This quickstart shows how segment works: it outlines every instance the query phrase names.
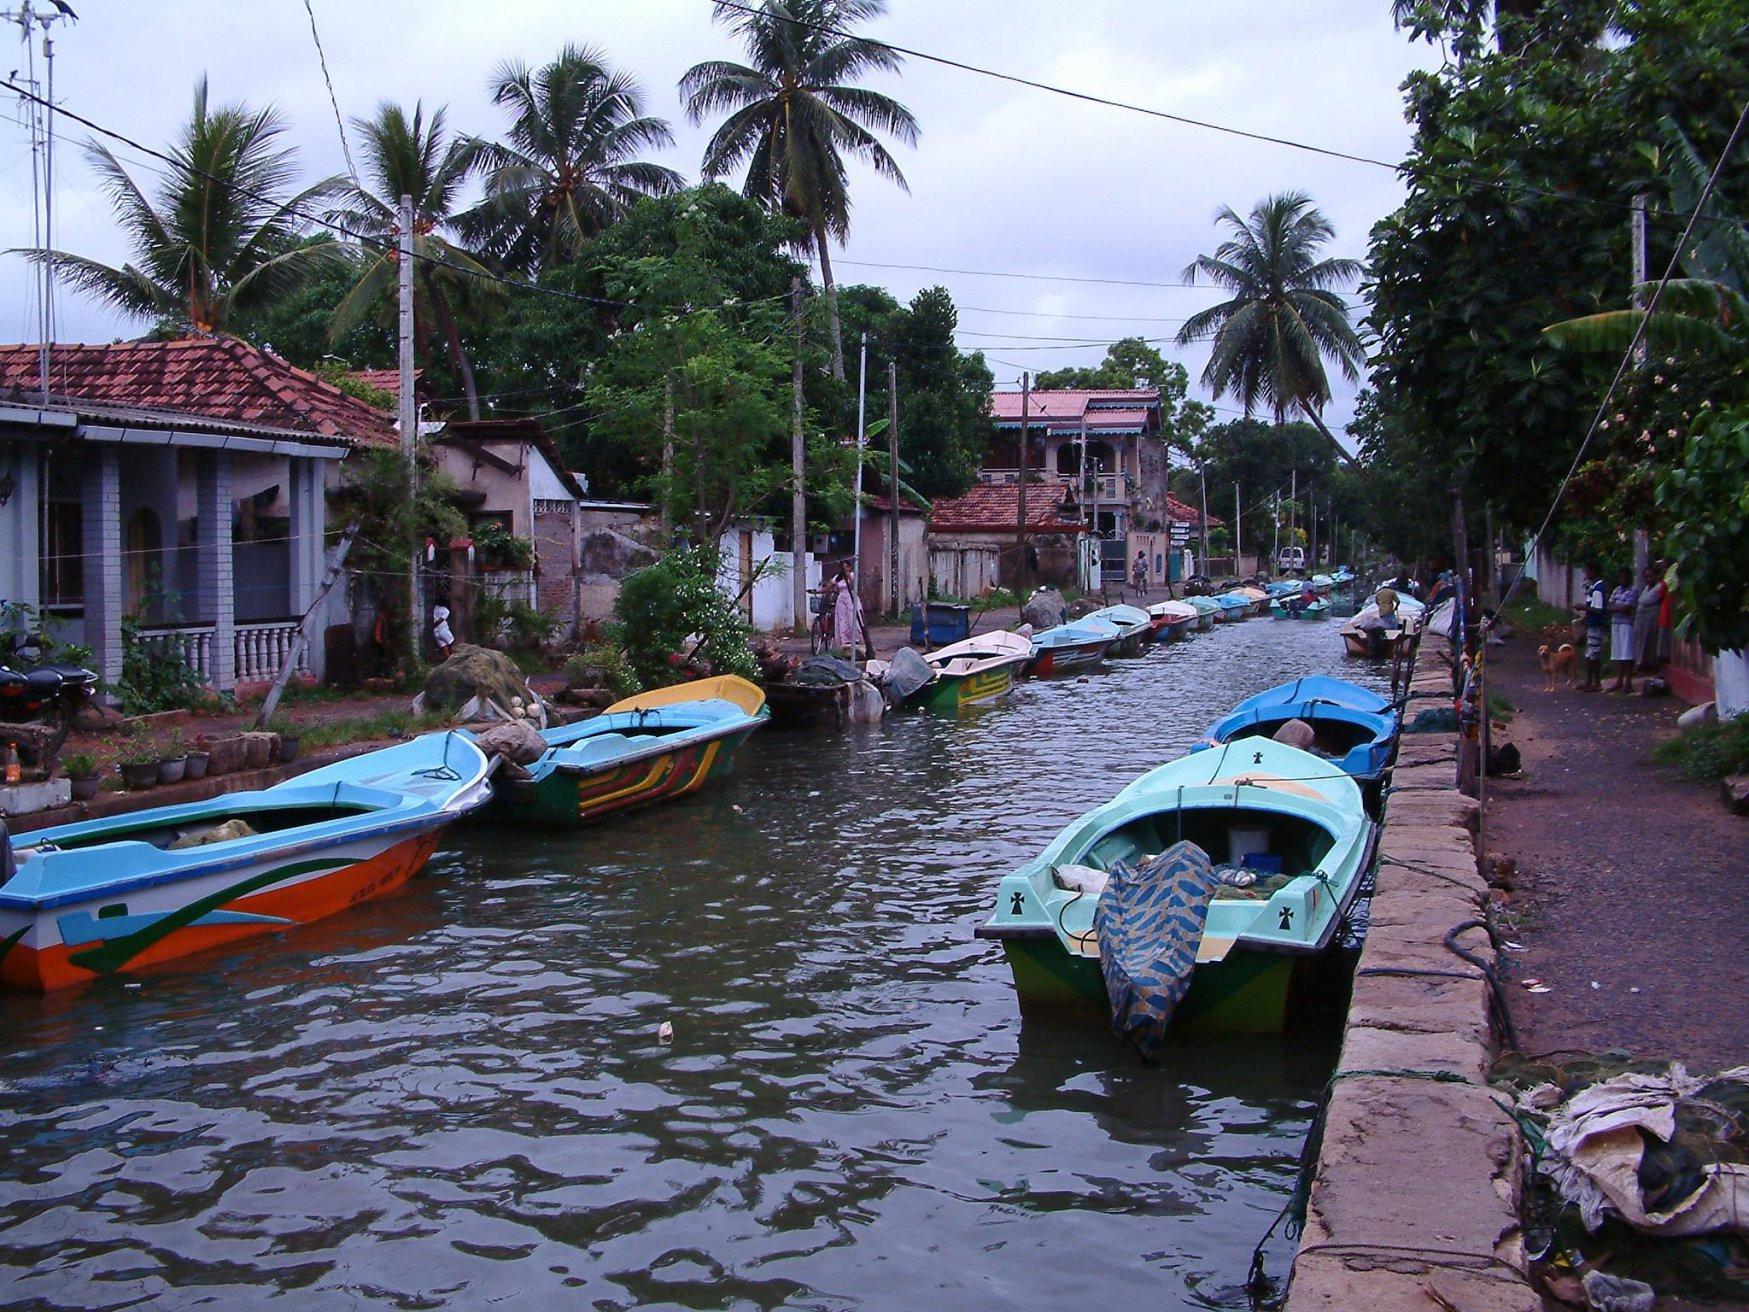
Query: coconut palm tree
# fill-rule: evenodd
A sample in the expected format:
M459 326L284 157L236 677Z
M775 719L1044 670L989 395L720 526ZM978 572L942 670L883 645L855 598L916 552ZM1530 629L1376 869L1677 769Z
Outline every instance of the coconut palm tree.
M914 146L919 127L909 110L889 97L850 84L870 70L897 71L903 60L890 47L844 34L847 28L885 13L885 0L765 0L754 9L718 2L714 19L729 23L745 42L751 65L712 60L693 66L679 82L689 118L696 124L720 112L728 115L706 147L702 171L707 179L719 178L747 162L744 194L806 222L809 244L819 260L830 322L833 376L844 378L841 336L828 247L831 239L844 243L850 218L845 156L857 157L903 189L909 189L895 161L874 134L876 129Z
M533 72L517 60L501 65L492 82L493 100L514 114L507 144L484 144L481 159L487 171L487 200L468 215L462 231L509 267L530 273L575 259L583 244L617 219L640 197L677 191L683 182L674 170L637 158L641 152L673 144L667 121L645 115L641 89L629 75L610 69L601 50L566 44L554 61Z
M191 118L168 153L172 158L155 200L146 194L104 145L91 140L85 150L112 200L136 261L116 268L88 258L57 251L29 255L50 260L59 274L78 290L131 315L172 320L199 334L221 331L234 313L266 302L288 289L316 262L334 257L339 249L332 244L298 245L306 207L329 194L339 181L330 177L288 197L296 173L294 149L276 145L287 125L273 107L254 112L242 104L209 107L207 80L197 82Z
M1331 225L1303 193L1283 193L1258 202L1247 221L1225 206L1214 217L1234 233L1212 256L1201 255L1182 272L1193 283L1199 274L1232 293L1231 299L1189 317L1177 336L1179 346L1210 339L1214 347L1201 379L1216 398L1231 390L1249 415L1255 407L1265 404L1282 424L1290 410L1299 409L1346 460L1353 460L1322 421L1319 411L1331 399L1323 357L1332 356L1348 380L1357 381L1365 353L1342 298L1332 289L1358 277L1362 266L1353 259L1318 259L1319 249L1335 235Z
M412 197L415 281L422 294L415 301L417 339L428 340L433 324L442 333L447 353L466 394L470 417L479 418L479 403L472 368L458 329L455 303L488 295L493 287L488 270L474 256L439 233L456 220L455 203L470 174L478 167L483 146L469 137L446 138L444 108L438 108L427 121L418 102L410 119L402 107L384 102L373 118L352 120L374 191L356 183L344 186L344 204L329 213L328 220L362 242L357 282L335 311L329 337L338 341L373 307L380 305L396 285L399 196Z

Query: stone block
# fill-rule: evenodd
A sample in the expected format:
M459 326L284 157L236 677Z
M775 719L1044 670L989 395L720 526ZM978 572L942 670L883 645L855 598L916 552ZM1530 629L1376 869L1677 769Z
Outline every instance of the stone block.
M1443 760L1423 762L1401 761L1393 768L1390 781L1390 790L1392 799L1407 791L1450 790L1455 786L1457 776L1456 755Z
M1388 930L1392 933L1420 929L1425 926L1442 926L1440 933L1451 926L1480 916L1482 899L1479 894L1468 894L1453 886L1433 887L1416 886L1393 889L1375 894L1368 908L1369 932Z
M9 816L30 814L67 805L71 799L71 789L69 781L65 777L0 787L0 813Z
M1484 1083L1493 1050L1488 1034L1467 1030L1459 1032L1428 1032L1351 1025L1345 1035L1338 1069L1352 1077L1367 1071L1409 1071L1455 1075L1476 1084Z
M1472 1033L1492 1042L1488 985L1480 978L1457 978L1446 976L1414 976L1387 974L1356 974L1348 1021L1349 1026L1419 1033Z
M1463 1255L1493 1270L1496 1262L1522 1271L1523 1255L1519 1240L1518 1185L1522 1152L1516 1124L1493 1090L1480 1086L1407 1077L1357 1076L1336 1081L1326 1117L1318 1176L1313 1186L1302 1248L1314 1250L1326 1245L1349 1245L1402 1258L1420 1252L1442 1260ZM1355 1307L1386 1307L1392 1304L1357 1300Z
M1524 1277L1477 1262L1469 1270L1454 1270L1449 1266L1344 1250L1302 1251L1286 1305L1287 1312L1358 1312L1362 1309L1399 1312L1540 1312L1544 1305Z
M242 734L210 739L209 748L209 774L214 775L234 773L245 766L247 753Z
M1728 810L1737 815L1749 815L1749 775L1737 775L1727 777L1721 781L1721 790L1722 798Z
M1386 801L1387 820L1392 823L1430 824L1449 825L1474 832L1479 823L1480 807L1476 800L1455 792L1417 790L1400 795L1394 794Z
M1448 922L1430 922L1377 935L1369 934L1356 969L1363 974L1381 969L1431 972L1431 977L1439 977L1446 972L1480 979L1481 973L1477 967L1445 946L1445 937L1455 925L1466 922L1460 920ZM1485 961L1494 951L1485 930L1477 928L1464 931L1456 940L1457 944Z

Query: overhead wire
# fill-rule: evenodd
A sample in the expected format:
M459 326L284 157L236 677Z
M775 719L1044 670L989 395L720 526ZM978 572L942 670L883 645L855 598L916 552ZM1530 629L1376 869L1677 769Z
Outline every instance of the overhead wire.
M1606 208L1626 215L1633 208L1627 204L1541 188L1519 181L1471 178L1448 170L1385 161L1369 156L1192 117L1040 81L863 35L821 21L792 17L788 21L805 28L938 65L1057 96L1216 133L1382 169L1405 176L1466 183L1572 204ZM763 11L740 0L710 0L714 7L756 16ZM1671 212L1648 209L1648 215L1682 217Z

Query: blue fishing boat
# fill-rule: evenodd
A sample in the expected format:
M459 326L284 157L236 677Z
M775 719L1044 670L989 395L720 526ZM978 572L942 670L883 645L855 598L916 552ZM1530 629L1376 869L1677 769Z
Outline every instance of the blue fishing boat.
M1088 668L1100 661L1121 632L1110 622L1089 617L1053 627L1031 636L1032 655L1025 672L1033 677L1044 678Z
M1285 598L1277 598L1271 601L1270 612L1273 618L1278 620L1319 621L1328 618L1330 603L1322 598L1307 602L1300 602L1295 595Z
M1188 595L1184 600L1198 611L1198 618L1194 626L1195 632L1206 632L1213 628L1224 608L1212 595Z
M1231 714L1270 704L1321 701L1376 712L1391 710L1394 704L1386 695L1352 682L1325 675L1308 675L1276 685L1241 701L1232 708Z
M447 825L490 798L489 761L467 733L438 733L330 765L267 788L38 830L11 840L16 872L0 886L0 984L33 992L58 989L306 924L397 888L427 862Z
M1397 742L1400 721L1394 708L1367 709L1312 695L1271 701L1268 692L1229 712L1209 727L1192 751L1211 750L1226 744L1290 734L1301 736L1304 741L1290 742L1358 780L1369 809L1376 813L1384 773L1389 767ZM1271 692L1294 688L1293 682Z
M1086 619L1104 620L1117 627L1118 633L1106 651L1108 658L1138 655L1152 628L1152 618L1147 610L1131 605L1121 603L1108 606L1089 614Z
M605 815L684 795L730 772L734 751L769 718L762 690L738 676L720 676L646 692L613 704L599 717L541 732L547 748L536 761L516 771L500 772L488 818L503 822L569 829Z
M1355 781L1316 756L1266 739L1250 739L1181 758L1146 773L1107 802L1072 822L1035 858L999 881L993 912L975 933L1002 944L1022 1007L1028 1011L1110 1005L1101 952L1134 955L1135 944L1103 944L1095 920L1110 881L1187 841L1205 853L1211 888L1192 931L1196 942L1160 942L1150 948L1195 964L1175 1022L1195 1027L1252 1032L1279 1031L1300 1008L1316 1001L1334 975L1332 953L1371 861L1376 833Z
M1212 599L1219 608L1215 615L1216 623L1230 623L1242 620L1252 614L1253 598L1232 591L1216 594Z

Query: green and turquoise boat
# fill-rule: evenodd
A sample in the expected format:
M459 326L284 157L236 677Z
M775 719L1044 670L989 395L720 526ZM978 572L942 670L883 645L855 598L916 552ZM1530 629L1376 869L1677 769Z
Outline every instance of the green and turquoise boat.
M1002 943L1023 1010L1099 1009L1110 1014L1093 917L1107 872L1119 861L1136 862L1187 839L1211 855L1223 884L1209 906L1190 987L1173 1024L1231 1032L1277 1032L1325 996L1331 979L1342 977L1335 950L1373 855L1376 827L1366 814L1359 786L1322 758L1270 740L1251 738L1181 758L1142 775L1110 801L1080 817L1060 833L1037 858L1001 879L994 909L976 935Z
M951 712L1003 697L1010 692L1032 654L1032 641L1026 636L1006 631L994 631L965 639L921 656L934 672L934 677L906 699L904 704Z
M612 704L601 716L573 725L541 731L547 749L515 778L502 771L495 782L493 803L485 813L486 820L569 829L609 814L685 795L730 772L735 751L769 716L762 690L738 676L719 676L647 692Z

